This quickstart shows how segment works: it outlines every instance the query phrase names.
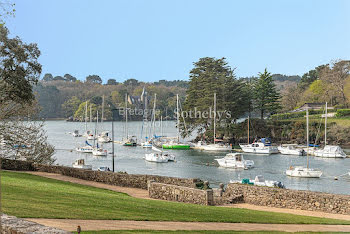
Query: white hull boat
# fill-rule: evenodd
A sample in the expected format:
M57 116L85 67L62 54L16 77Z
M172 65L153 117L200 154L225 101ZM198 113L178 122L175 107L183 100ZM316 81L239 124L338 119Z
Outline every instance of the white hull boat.
M92 169L92 165L86 165L84 159L79 159L77 160L72 164L73 168L86 169L92 170L90 169Z
M248 169L254 167L254 162L251 160L244 160L243 155L239 153L230 153L223 157L225 158L215 159L221 167L232 168L239 168Z
M102 143L107 143L112 141L113 140L109 137L109 133L107 132L103 132L99 135L97 140Z
M302 148L298 148L294 145L280 145L282 146L278 146L278 149L281 154L288 155L297 155L299 156L306 155L306 153Z
M306 168L301 166L296 166L298 167L290 167L290 169L288 170L286 170L286 175L293 177L311 178L320 178L323 172L317 169Z
M92 152L93 155L96 156L107 156L107 150L105 150L101 148L94 148Z
M100 171L111 171L109 167L101 166L100 168L99 166L97 170Z
M261 143L255 143L251 144L240 144L240 146L243 151L244 152L248 153L265 154L272 154L277 153L279 152L277 147L273 146L265 146Z
M72 133L71 133L73 137L80 137L83 135L79 134L79 132L80 131L76 130Z
M86 141L85 143L87 144L85 146L76 148L77 153L78 152L85 153L92 153L94 148Z
M166 163L170 160L168 158L163 156L162 154L156 153L151 153L149 154L145 154L145 160L151 162L162 163Z
M163 152L162 150L154 146L152 146L152 150L159 152L161 155L162 156L168 159L168 161L175 161L175 156L166 151Z
M337 146L327 145L322 149L315 150L314 154L316 157L331 158L346 158L347 156L340 146Z
M230 151L232 150L232 146L228 145L220 144L207 144L209 145L204 145L199 149L206 151Z

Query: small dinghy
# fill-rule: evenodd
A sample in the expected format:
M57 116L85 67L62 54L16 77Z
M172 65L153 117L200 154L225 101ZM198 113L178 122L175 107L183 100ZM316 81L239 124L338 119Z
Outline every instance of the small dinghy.
M73 168L86 169L92 170L90 169L92 169L92 165L86 165L84 159L79 159L77 160L72 164Z
M74 131L75 132L71 133L73 137L82 137L82 135L78 133L80 132L78 130L74 130Z
M109 167L101 166L100 168L99 166L97 170L100 171L111 171Z
M224 158L216 159L215 159L221 167L232 168L239 168L248 169L254 167L254 162L251 160L245 160L242 153L228 153Z
M247 179L243 179L240 181L235 181L231 180L230 183L237 183L253 185L258 186L263 186L277 188L285 188L284 184L281 182L280 181L266 180L265 179L262 175L257 175L254 180Z

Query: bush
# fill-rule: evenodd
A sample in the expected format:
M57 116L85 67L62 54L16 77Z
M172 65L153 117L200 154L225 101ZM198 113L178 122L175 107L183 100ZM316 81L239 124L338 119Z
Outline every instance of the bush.
M350 116L350 109L338 109L336 113L336 117L339 117Z

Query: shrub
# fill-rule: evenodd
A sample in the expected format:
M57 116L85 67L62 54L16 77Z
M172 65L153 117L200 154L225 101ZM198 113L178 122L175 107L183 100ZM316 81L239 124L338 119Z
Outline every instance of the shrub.
M350 116L350 109L338 109L336 113L336 117L339 117Z

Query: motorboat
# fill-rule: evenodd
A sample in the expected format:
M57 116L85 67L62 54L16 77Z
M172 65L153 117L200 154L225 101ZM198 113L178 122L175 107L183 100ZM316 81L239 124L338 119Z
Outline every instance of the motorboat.
M327 145L322 149L315 150L314 154L316 157L331 158L346 158L347 156L343 150L340 146L331 145Z
M293 144L288 144L286 145L282 145L278 146L278 149L281 154L288 155L297 155L299 156L306 155L306 153L304 149L302 148L298 148L297 145Z
M132 137L128 138L122 142L122 145L125 146L137 146L137 140L136 136L130 136Z
M107 143L112 141L112 140L109 136L109 132L107 131L102 132L98 137L97 140L102 143Z
M251 185L260 186L270 187L277 188L285 188L285 185L281 182L280 181L266 180L265 179L262 175L257 175L254 180L248 179L243 179L240 181L230 180L230 183L238 183Z
M111 171L109 167L104 166L98 167L97 171L98 170L99 171Z
M169 158L162 155L164 154L160 153L151 153L149 154L145 154L145 160L151 162L163 163L167 163L169 160Z
M75 131L71 133L73 137L80 137L83 135L79 134L79 131L77 130L73 130Z
M170 152L164 151L154 146L152 146L152 150L153 150L160 153L162 156L168 158L168 161L175 161L175 157L174 155L169 153Z
M267 138L261 138L260 140L251 144L240 144L240 146L243 151L244 152L248 153L265 154L272 154L277 153L279 152L277 147L276 146L272 146L270 140Z
M319 169L314 169L301 166L294 166L296 167L291 166L288 171L287 169L286 171L286 175L293 177L313 178L320 178L322 174L322 171L318 170Z
M86 140L85 143L87 145L80 147L76 148L77 153L78 152L85 153L92 153L94 149L92 145L90 145Z
M73 168L87 169L91 170L92 169L92 165L86 165L84 159L79 159L77 160L72 164Z
M224 158L216 159L215 159L221 167L232 168L241 168L248 169L254 167L254 162L251 160L245 160L242 153L228 153Z

